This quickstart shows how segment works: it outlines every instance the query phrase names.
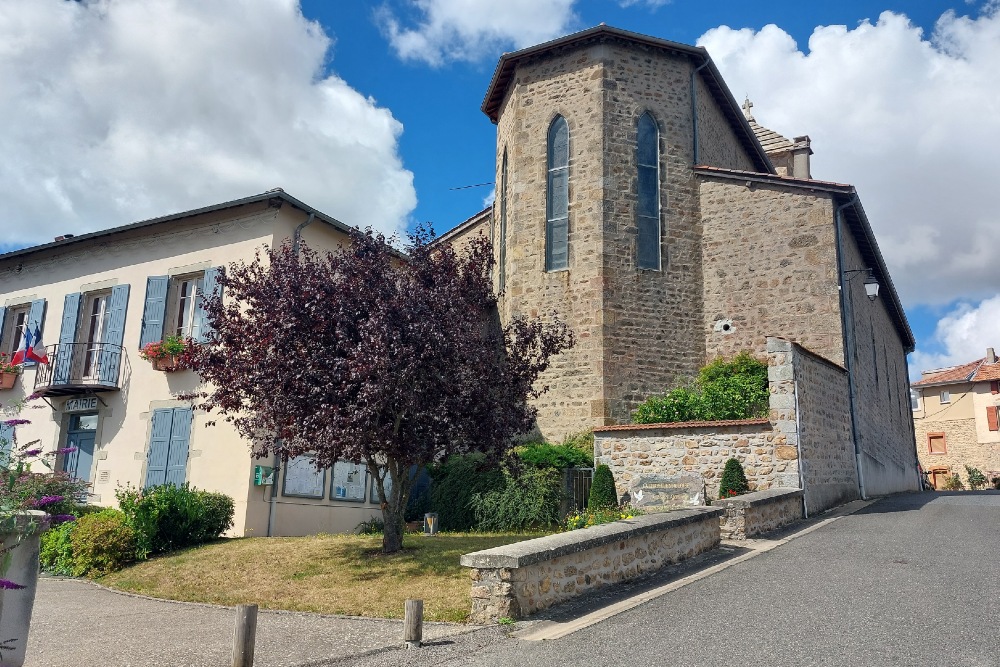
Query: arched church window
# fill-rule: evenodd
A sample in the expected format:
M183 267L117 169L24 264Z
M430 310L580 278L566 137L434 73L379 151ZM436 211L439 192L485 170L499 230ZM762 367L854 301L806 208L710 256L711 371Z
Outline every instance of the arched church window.
M499 199L500 209L499 237L498 244L499 248L498 271L499 269L498 284L498 291L503 292L505 288L506 266L507 224L507 182L508 162L507 151L505 147L503 154L502 160Z
M547 204L546 233L546 270L550 271L568 268L568 176L569 140L567 123L562 116L557 116L550 125L547 143Z
M650 113L646 112L639 117L637 128L637 172L638 180L636 212L636 222L638 231L637 246L637 266L642 269L660 269L660 211L659 188L659 134L657 125Z

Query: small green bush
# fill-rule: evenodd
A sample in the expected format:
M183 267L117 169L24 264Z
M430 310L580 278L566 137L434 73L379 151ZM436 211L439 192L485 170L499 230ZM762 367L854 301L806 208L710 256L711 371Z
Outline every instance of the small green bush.
M586 458L586 463L581 467L593 467L594 463L594 435L593 431L586 431L570 435L565 438L561 444L579 450Z
M537 468L562 469L576 467L591 467L593 462L593 454L589 456L576 447L565 444L556 445L545 443L533 443L517 449L516 453L519 459L527 465Z
M136 559L136 537L123 512L113 509L106 509L99 512L86 515L75 522L75 526L70 533L74 576L91 575L102 575L119 570Z
M964 490L965 487L958 473L954 474L946 480L944 487L947 490Z
M430 467L429 472L432 479L430 497L431 511L438 514L441 530L471 530L476 524L475 513L471 504L473 496L477 494L484 495L503 488L505 482L500 466L488 464L483 454L453 455L443 463Z
M559 469L551 467L525 468L517 475L504 470L504 487L484 494L474 494L471 503L478 530L493 532L510 532L547 527L559 523L562 494L562 475Z
M597 466L595 470L588 500L588 511L594 511L609 508L613 508L618 506L618 499L612 472L607 465L602 464Z
M967 477L969 488L972 490L978 490L986 487L987 483L987 480L984 474L977 468L966 465L965 468L967 472Z
M76 521L70 521L61 524L41 534L40 541L40 565L44 571L54 574L69 576L73 576L73 553L71 539L71 535L76 525Z
M749 485L742 464L735 458L731 458L726 462L720 482L719 496L720 500L729 497L746 493L749 491Z
M179 486L167 484L140 490L131 486L121 487L115 492L118 503L135 535L137 559L146 559L150 554L163 553L206 542L217 538L233 525L234 505L232 499L225 495L192 489L186 484Z
M384 522L381 518L371 515L369 519L361 522L355 527L355 533L362 535L382 535L384 531Z
M769 408L769 393L766 363L755 358L748 352L743 352L729 360L718 358L701 369L696 379L671 390L663 395L650 397L633 412L633 423L673 423L687 421L745 419L765 417Z

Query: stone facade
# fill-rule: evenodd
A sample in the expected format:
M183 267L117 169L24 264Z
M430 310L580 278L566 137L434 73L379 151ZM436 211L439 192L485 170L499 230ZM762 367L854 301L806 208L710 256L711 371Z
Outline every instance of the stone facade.
M604 586L648 575L662 568L716 547L720 540L719 508L699 508L637 517L633 519L552 535L462 556L461 565L471 568L472 623L491 624L504 617L521 618Z
M719 521L722 539L743 540L776 530L803 518L802 490L773 489L765 491L754 492L731 498L718 500L712 505L723 510L723 514Z

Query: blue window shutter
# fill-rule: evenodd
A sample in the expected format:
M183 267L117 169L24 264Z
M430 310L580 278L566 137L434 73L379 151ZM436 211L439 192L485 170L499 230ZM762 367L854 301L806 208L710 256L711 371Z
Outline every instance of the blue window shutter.
M193 413L190 408L177 408L173 410L171 431L169 441L169 451L167 456L165 482L180 487L186 481L186 470Z
M107 329L104 334L101 347L99 377L101 384L116 386L118 382L118 376L121 358L124 333L124 327L129 295L129 284L113 286L108 305L110 312Z
M4 330L4 326L6 317L6 307L0 305L0 335L1 337Z
M32 301L28 316L26 323L28 329L33 335L36 329L41 332L43 328L44 318L46 303L45 299L39 299ZM36 362L30 360L25 362L24 366L35 366ZM1 323L3 318L0 318Z
M166 305L169 282L168 276L149 276L147 282L139 346L140 350L149 343L163 340L164 321L166 314Z
M202 290L202 296L199 296L196 305L196 321L198 334L197 338L197 342L203 342L207 341L212 332L212 328L203 306L205 298L215 295L221 296L221 286L218 282L218 278L224 269L221 267L213 267L206 270L204 276Z
M165 484L167 464L174 410L170 409L153 410L150 441L147 456L147 470L145 488Z
M54 359L49 360L53 366L52 384L65 384L69 378L75 346L74 346L82 298L81 293L70 293L65 296L60 332L57 351Z

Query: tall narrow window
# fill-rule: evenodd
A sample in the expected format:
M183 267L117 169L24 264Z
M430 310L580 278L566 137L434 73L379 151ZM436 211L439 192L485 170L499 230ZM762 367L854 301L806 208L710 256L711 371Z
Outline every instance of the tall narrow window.
M548 168L547 189L546 256L546 270L550 271L568 268L568 176L569 142L567 123L562 116L557 116L550 125L547 143L547 164Z
M502 293L505 289L506 267L507 221L507 177L508 163L507 152L505 148L502 159L501 181L500 186L500 207L499 252L498 268L499 272L498 283L498 291Z
M647 111L639 118L637 128L637 193L636 220L638 232L637 239L637 264L640 269L660 269L660 221L659 180L659 143L658 128L655 121Z

